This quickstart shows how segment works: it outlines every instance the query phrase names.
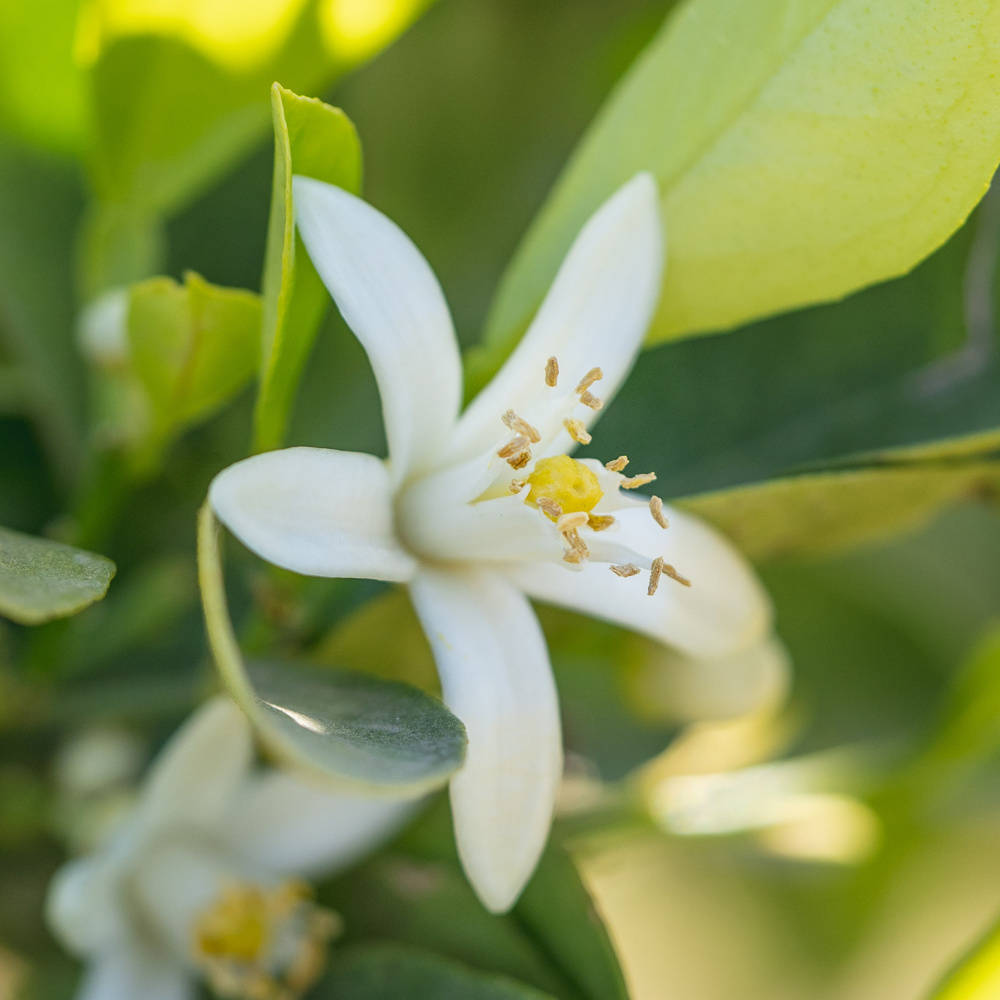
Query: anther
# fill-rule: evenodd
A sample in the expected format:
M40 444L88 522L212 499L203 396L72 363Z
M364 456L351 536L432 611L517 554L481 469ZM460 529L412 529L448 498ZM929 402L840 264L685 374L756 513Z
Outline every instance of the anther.
M563 514L562 506L556 501L546 497L540 497L537 502L538 508L553 521L557 521Z
M623 471L629 462L628 456L622 455L611 461L605 463L605 467L608 471L615 472L619 472Z
M510 408L502 415L501 420L506 426L517 434L525 438L532 443L537 443L541 441L541 434L535 427L517 415L518 414Z
M571 531L575 532L580 528L588 524L589 514L581 511L579 512L573 512L561 515L557 520L556 524L557 528L561 533L565 534Z
M588 521L588 527L595 532L605 530L611 527L615 522L615 517L608 515L598 515L590 514Z
M514 495L518 494L527 484L527 480L517 479L512 479L508 487L509 492Z
M516 435L513 439L503 446L497 451L497 455L504 459L508 459L518 454L526 449L529 443L528 439L521 435Z
M622 578L627 578L639 574L641 570L637 566L631 563L619 565L611 565L610 568L613 573Z
M559 373L559 367L557 359L553 356L547 360L545 370L545 384L550 387L556 387Z
M686 587L691 587L691 581L682 575L670 564L664 563L662 569L663 573L680 584Z
M586 543L580 538L577 530L573 528L562 533L564 539L569 546L569 550L564 555L564 560L575 564L581 562L589 557L590 553Z
M574 440L579 443L584 445L588 444L592 441L592 437L587 431L583 423L576 419L568 418L563 421L565 428Z
M624 478L620 481L619 486L625 489L634 489L645 485L656 480L656 474L651 472Z
M656 557L652 562L647 590L647 595L652 596L655 594L664 568L664 561L662 557Z
M663 512L663 503L661 498L655 495L650 497L649 506L651 515L658 525L663 529L667 529L669 525L668 520Z
M603 373L601 367L594 367L588 371L586 375L579 382L575 390L576 394L581 394L590 388L596 382L603 378Z
M513 457L506 460L512 469L518 470L524 468L531 460L531 451L526 449Z
M594 410L600 410L603 406L603 401L599 398L595 396L588 390L584 390L580 395L580 402L584 405Z

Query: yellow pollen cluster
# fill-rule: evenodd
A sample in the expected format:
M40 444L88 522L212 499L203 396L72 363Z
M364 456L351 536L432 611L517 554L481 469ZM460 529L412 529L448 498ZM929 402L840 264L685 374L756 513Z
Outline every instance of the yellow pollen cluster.
M532 506L539 507L552 520L556 522L561 515L591 511L603 496L597 477L586 465L566 455L538 459L527 481L531 489L525 502ZM556 509L553 505L557 505L561 514L555 514ZM550 501L542 505L541 500Z
M314 983L323 967L327 942L338 931L338 917L312 904L308 886L298 882L288 882L269 888L245 884L230 885L199 917L194 928L194 949L196 958L215 993L222 997L238 997L253 1000L296 1000Z

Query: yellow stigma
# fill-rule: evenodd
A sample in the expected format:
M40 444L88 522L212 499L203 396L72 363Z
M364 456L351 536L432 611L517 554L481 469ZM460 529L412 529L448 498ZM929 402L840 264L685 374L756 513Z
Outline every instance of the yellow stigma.
M240 886L230 887L201 915L196 928L196 945L199 952L208 957L228 958L244 962L253 962L261 957L269 942L273 905L267 893L255 886Z
M601 499L603 494L596 476L586 465L566 455L539 459L527 481L531 488L525 503L538 507L540 500L545 499L557 504L562 514L591 511ZM544 511L551 520L556 521L559 515L553 516L553 512Z

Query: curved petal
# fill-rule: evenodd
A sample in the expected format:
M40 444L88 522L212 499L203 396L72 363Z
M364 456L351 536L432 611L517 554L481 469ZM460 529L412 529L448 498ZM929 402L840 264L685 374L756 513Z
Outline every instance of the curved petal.
M570 249L547 296L521 342L493 380L480 393L461 416L449 450L456 460L500 442L505 432L499 418L509 407L540 429L544 441L556 435L557 439L545 452L561 452L572 446L572 440L560 429L565 408L554 404L556 398L572 391L582 377L594 367L601 367L604 376L592 390L607 403L631 369L658 300L664 261L663 240L656 183L649 173L640 173L622 187L587 221ZM555 355L561 372L557 389L547 387L544 380L546 360ZM597 414L582 405L575 415L589 425Z
M272 771L258 777L244 787L231 814L234 849L259 869L282 875L324 875L347 867L382 844L412 815L417 805L415 800L381 798L336 792L283 772Z
M180 964L150 952L137 944L132 947L108 953L99 957L87 968L75 1000L178 1000L195 1000L196 985L193 979Z
M379 385L394 481L398 483L438 459L459 411L462 387L461 362L450 314L438 281L418 249L393 222L365 202L338 187L298 175L292 180L298 228L314 265L346 321L367 352Z
M645 504L638 504L615 513L616 525L599 535L591 550L597 555L603 542L620 544L654 559L658 554L692 582L687 588L664 576L654 596L647 596L648 574L642 573L625 579L614 575L606 563L590 562L580 572L571 572L555 564L530 565L512 562L504 567L506 575L530 596L622 625L671 645L692 657L723 657L759 641L771 628L770 602L752 569L732 545L699 519L675 509L665 509L670 527L664 531L653 521Z
M120 869L106 853L70 861L57 871L50 882L45 903L46 920L51 930L67 949L80 956L106 951L125 941L129 934L129 921L123 907Z
M158 757L144 787L137 814L138 823L148 837L164 827L197 827L215 829L222 823L240 785L247 777L252 757L252 744L250 726L241 710L226 697L217 696L201 707L173 737Z
M272 563L305 575L403 581L412 576L414 561L399 545L393 534L392 494L385 464L373 456L325 449L299 447L260 454L234 464L217 475L210 486L209 498L216 515L246 546Z
M421 569L410 585L413 602L435 653L446 703L465 724L469 739L466 763L451 783L451 798L457 844L465 871L484 905L493 912L503 912L513 904L531 874L546 841L563 764L557 699L543 635L528 602L511 586L493 573Z

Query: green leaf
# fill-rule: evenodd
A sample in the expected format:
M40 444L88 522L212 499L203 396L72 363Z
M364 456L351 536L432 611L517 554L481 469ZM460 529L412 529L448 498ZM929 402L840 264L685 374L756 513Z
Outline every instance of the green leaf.
M761 561L784 556L828 553L917 528L946 505L961 498L1000 488L1000 464L975 459L967 461L931 461L801 475L707 494L680 501L679 505L718 527L750 558ZM956 442L955 447L961 449L964 443Z
M46 539L34 537L0 527L0 614L22 624L37 624L76 613L103 597L115 572L115 564L105 557Z
M476 972L456 962L431 954L391 944L379 944L352 948L336 955L332 968L323 979L315 995L343 1000L396 1000L400 997L425 997L437 1000L552 1000L551 995L510 979Z
M311 98L301 97L275 83L271 95L275 142L273 186L263 284L264 310L263 343L261 362L260 389L255 412L255 450L275 449L282 444L296 388L302 368L329 303L328 296L296 232L292 199L292 177L295 173L323 180L357 194L361 185L361 146L354 126L342 111Z
M312 772L358 787L414 791L440 786L463 763L466 740L464 727L438 700L409 686L347 672L272 663L244 663L228 614L218 542L218 525L207 504L199 515L198 545L200 586L210 644L223 681L274 753Z
M494 366L517 339L540 302L569 244L592 210L640 169L651 171L659 182L669 252L663 294L650 334L651 342L735 326L752 318L835 297L906 271L955 231L985 191L1000 156L1000 104L994 96L1000 4L990 0L929 4L922 0L809 0L799 3L777 0L735 6L727 0L687 0L671 17L604 106L530 230L502 284L488 324L486 343Z
M991 1000L1000 993L1000 921L998 921L947 974L928 995L928 1000Z
M127 331L130 363L142 386L149 408L148 447L157 452L180 429L205 418L239 391L255 372L261 316L260 298L253 293L211 285L194 273L187 273L183 286L168 278L152 278L129 288Z

